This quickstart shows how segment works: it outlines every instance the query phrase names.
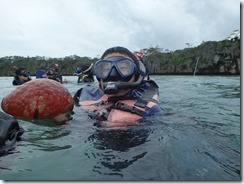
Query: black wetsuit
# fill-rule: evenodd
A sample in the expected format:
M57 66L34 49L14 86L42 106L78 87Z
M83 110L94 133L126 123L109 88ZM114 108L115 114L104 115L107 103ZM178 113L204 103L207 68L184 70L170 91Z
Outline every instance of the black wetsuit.
M7 114L4 113L0 111L0 156L4 155L5 154L14 147L15 143L15 142L20 140L20 136L22 135L24 131L23 128L20 127L17 120Z
M14 79L12 83L14 85L21 85L25 83L26 82L30 81L32 79L28 78L29 79L25 81L20 79L17 75L14 77Z

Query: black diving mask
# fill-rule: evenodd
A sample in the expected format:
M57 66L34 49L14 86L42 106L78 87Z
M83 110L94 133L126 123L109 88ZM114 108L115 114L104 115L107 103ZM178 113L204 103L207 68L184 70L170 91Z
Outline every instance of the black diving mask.
M145 73L145 68L143 64L139 61L138 60L139 67L139 69L135 63L135 61L130 58L119 56L121 57L116 56L118 57L111 57L107 59L97 61L94 66L94 72L98 80L100 81L103 88L105 94L116 94L120 91L118 90L127 89L132 89L137 88L140 84L141 86L143 79L144 81ZM134 74L136 77L136 81L134 82L129 82L133 76Z

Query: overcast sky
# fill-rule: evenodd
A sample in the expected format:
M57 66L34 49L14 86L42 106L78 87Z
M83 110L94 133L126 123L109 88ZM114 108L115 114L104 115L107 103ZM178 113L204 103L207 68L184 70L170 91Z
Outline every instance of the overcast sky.
M130 0L0 0L0 57L17 55L20 56L32 56L63 57L73 55L93 57L100 56L107 48L120 45L126 47L132 51L137 51L141 49L158 46L172 51L186 48L188 43L193 47L197 46L204 41L219 41L225 39L233 30L240 29L240 0Z

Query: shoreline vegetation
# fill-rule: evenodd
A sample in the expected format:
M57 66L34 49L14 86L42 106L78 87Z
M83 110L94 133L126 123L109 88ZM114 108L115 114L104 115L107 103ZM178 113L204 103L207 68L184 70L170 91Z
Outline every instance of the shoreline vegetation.
M215 41L201 42L203 43L196 47L188 47L182 50L170 51L167 49L157 47L159 46L142 49L145 54L144 61L150 72L150 75L193 75L195 72L195 75L240 75L240 67L241 63L240 54L240 39L236 38L231 40ZM96 62L99 58L81 57L76 55L72 55L61 58L49 58L42 56L29 57L15 56L6 56L0 58L0 76L14 76L15 73L14 66L26 68L32 76L35 76L36 70L40 69L45 70L53 64L58 64L60 73L64 76L72 76L77 66L85 65L89 65Z

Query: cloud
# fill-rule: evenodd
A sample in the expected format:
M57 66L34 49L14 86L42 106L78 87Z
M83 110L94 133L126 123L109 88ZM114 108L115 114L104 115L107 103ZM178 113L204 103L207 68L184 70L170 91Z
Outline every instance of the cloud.
M198 45L203 41L217 41L225 39L232 30L236 29L240 29L240 1L234 0L223 0L220 2L209 0L122 0L118 1L110 0L37 0L7 0L9 1L0 0L0 41L2 46L0 49L0 57L12 55L33 56L37 55L51 57L62 57L72 55L95 57L102 54L107 48L119 45L124 46L133 51L154 46L158 46L164 49L174 50L186 48L186 42L194 46Z

